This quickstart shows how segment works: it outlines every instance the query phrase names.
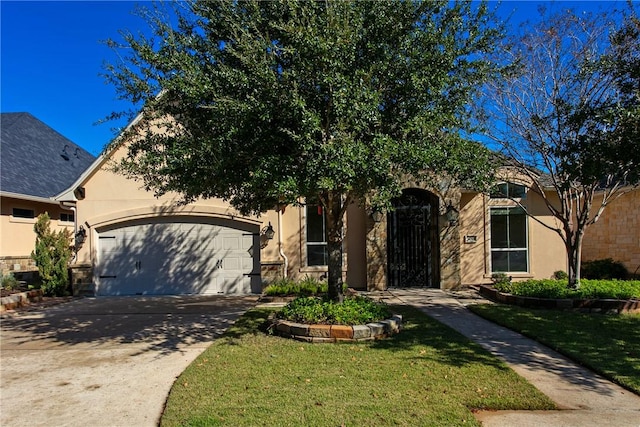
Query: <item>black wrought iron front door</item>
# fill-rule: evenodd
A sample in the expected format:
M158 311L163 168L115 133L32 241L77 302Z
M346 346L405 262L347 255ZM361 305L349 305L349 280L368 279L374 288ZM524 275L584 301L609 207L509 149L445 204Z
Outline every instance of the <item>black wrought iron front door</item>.
M425 190L411 189L404 191L402 196L394 201L394 210L388 214L388 273L390 287L439 287L439 258L437 224L438 198Z

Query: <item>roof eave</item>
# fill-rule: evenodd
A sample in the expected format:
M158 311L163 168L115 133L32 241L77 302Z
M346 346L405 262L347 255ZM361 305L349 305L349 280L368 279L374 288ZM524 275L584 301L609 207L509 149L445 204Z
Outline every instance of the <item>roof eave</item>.
M49 198L37 196L22 194L4 191L0 191L0 196L9 198L13 198L23 200L41 203L45 203L50 204L57 205L60 203L53 198Z

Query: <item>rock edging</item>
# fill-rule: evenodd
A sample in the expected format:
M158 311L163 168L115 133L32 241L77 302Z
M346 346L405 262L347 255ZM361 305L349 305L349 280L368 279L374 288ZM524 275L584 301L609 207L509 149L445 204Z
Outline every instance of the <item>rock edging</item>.
M41 289L37 289L24 292L17 293L0 298L0 313L22 307L28 305L33 302L38 302L42 301L43 293Z
M479 285L479 293L483 296L497 302L529 308L558 309L566 310L568 309L586 312L603 313L640 313L640 300L600 299L564 299L542 298L518 296L500 292L490 285Z
M402 315L394 315L390 318L379 322L374 322L363 325L335 325L313 324L303 324L285 320L275 319L272 324L272 331L276 334L283 337L311 343L355 342L364 341L368 341L385 338L399 332L402 328Z

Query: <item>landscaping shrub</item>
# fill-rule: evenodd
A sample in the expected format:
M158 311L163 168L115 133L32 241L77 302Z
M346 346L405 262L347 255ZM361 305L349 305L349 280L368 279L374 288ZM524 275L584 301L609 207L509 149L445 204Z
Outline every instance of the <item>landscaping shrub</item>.
M559 270L557 271L555 271L553 275L553 279L560 280L566 280L568 279L568 275L565 271Z
M10 291L18 288L19 283L17 279L14 277L12 273L8 273L10 274L4 275L2 277L1 282L2 288L3 288Z
M505 273L500 272L498 273L494 273L491 275L491 279L495 287L498 289L499 287L502 288L508 289L508 288L511 283L511 277L506 275Z
M583 262L581 268L581 277L587 279L624 279L628 278L629 274L625 266L621 262L615 261L611 258L603 259Z
M277 318L300 323L313 324L328 324L351 325L364 324L386 319L391 315L387 306L383 303L374 301L369 298L361 296L346 297L342 303L337 303L319 298L315 297L303 297L297 298L289 303L277 313Z
M72 242L71 233L66 229L59 231L51 231L49 214L45 212L44 214L39 215L34 228L36 235L36 241L35 248L31 255L37 265L42 283L41 288L46 296L64 296L69 294L69 288L68 265L72 255Z
M567 280L559 280L545 279L543 280L530 280L519 282L514 282L506 286L495 286L498 291L520 296L546 298L596 299L640 299L640 281L636 280L632 281L610 280L591 280L585 279L581 281L581 287L576 290L567 288Z
M278 279L267 286L263 291L266 296L316 296L326 294L328 290L328 283L309 276L306 276L305 278L297 282L288 278ZM347 288L347 284L343 284L343 292L345 292Z

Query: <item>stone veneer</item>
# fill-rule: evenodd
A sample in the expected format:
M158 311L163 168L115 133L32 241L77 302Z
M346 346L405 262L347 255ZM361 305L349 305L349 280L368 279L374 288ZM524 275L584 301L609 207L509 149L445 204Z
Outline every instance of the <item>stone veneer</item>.
M584 238L582 250L582 261L610 258L622 262L630 273L640 274L640 188L635 190L622 196L606 207L600 219L594 224L588 227ZM596 198L595 207L600 202Z
M272 327L274 332L278 335L289 338L311 343L321 343L370 341L387 337L399 332L402 327L402 316L398 315L394 315L389 319L364 325L334 325L312 324L303 324L282 320L274 320Z
M29 256L4 256L0 258L0 270L2 275L17 272L25 272L36 271L38 270L34 260Z

